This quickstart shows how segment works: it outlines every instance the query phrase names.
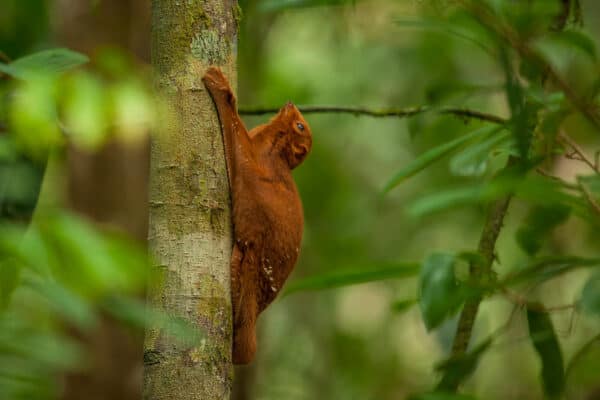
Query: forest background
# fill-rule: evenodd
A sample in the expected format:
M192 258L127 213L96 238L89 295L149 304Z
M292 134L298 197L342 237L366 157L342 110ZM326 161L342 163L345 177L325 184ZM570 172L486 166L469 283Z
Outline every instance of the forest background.
M255 126L289 99L302 107L313 131L313 152L294 174L304 203L306 223L301 257L284 295L260 318L258 358L253 365L236 371L235 399L400 399L432 391L469 393L426 398L537 399L546 398L595 399L600 390L600 278L597 233L600 220L599 135L600 66L598 58L600 3L591 0L571 1L389 1L242 0L237 49L239 105L248 126ZM147 321L139 296L147 278L143 244L146 226L132 226L137 245L117 232L101 230L60 205L67 196L73 212L84 194L59 190L63 181L78 182L77 188L103 194L104 181L78 180L81 163L65 177L57 166L66 155L65 130L85 152L96 152L112 134L136 144L144 141L145 133L161 128L161 112L152 95L150 67L150 3L130 0L111 10L112 1L4 0L0 6L0 131L0 206L3 220L0 239L0 398L54 398L62 389L57 373L85 370L88 356L63 324L83 332L94 329L105 314L139 333ZM473 335L468 349L454 336L459 325ZM133 174L131 192L145 193L145 177ZM124 220L137 211L133 194L123 206ZM188 326L173 324L174 335L190 335ZM42 63L49 74L28 75ZM478 312L473 326L468 325L468 309ZM43 175L42 198L31 222ZM42 51L64 47L87 55L62 50ZM81 26L90 17L98 24ZM107 371L118 362L106 360Z

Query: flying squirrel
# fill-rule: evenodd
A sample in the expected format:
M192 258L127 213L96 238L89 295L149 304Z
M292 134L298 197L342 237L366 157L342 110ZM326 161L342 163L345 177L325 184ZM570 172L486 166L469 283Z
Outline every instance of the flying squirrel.
M295 265L299 252L302 237L304 220L302 205L291 171L303 162L311 149L312 143L311 130L297 107L289 101L268 123L247 131L237 111L235 97L227 80L219 68L210 67L202 79L215 104L221 125L232 201L232 217L234 242L231 260L231 282L233 325L233 339L232 356L234 365L251 363L256 351L256 323L258 315L275 299Z

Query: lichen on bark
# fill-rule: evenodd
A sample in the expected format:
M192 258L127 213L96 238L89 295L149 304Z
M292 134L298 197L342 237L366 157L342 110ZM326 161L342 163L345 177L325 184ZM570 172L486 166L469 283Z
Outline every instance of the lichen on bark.
M231 81L235 82L235 50L237 23L234 12L237 2L230 0L153 0L153 36L152 54L157 92L169 106L166 127L154 137L151 154L149 245L161 278L149 288L148 303L171 316L183 318L204 334L199 342L189 343L178 341L157 323L146 331L145 350L144 399L228 399L231 387L231 317L229 264L231 248L231 229L229 192L220 127L212 101L201 83L201 78L208 65L220 65Z
M231 46L229 42L213 29L206 29L197 33L192 40L191 47L191 52L194 57L208 64L212 64L221 65L226 63L231 51Z

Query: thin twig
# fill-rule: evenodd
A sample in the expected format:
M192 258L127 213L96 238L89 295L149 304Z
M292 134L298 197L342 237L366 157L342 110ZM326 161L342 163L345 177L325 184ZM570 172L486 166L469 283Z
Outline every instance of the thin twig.
M464 108L444 107L439 108L424 106L390 109L372 109L363 107L353 106L321 105L314 105L310 106L298 106L298 108L303 114L336 113L343 113L358 116L385 117L397 117L401 118L408 117L428 112L453 115L459 117L478 120L485 121L497 124L504 124L508 121L501 117L494 115ZM256 108L240 107L239 114L244 115L260 115L277 113L279 109L275 107Z
M562 311L572 309L576 307L576 304L566 304L548 307L534 302L529 301L526 297L518 293L513 292L508 289L504 288L502 292L507 300L508 300L516 306L520 308L526 308L531 309L535 311L550 313L548 312Z
M541 175L558 183L562 186L567 189L573 190L580 191L581 189L580 185L570 183L558 177L553 175L546 171L541 168L536 168L536 172Z
M590 190L580 181L579 186L585 198L597 215L598 214L600 217L600 205L596 200Z
M597 161L592 162L592 161L588 159L584 152L575 141L571 138L564 132L561 131L557 137L562 143L567 145L573 149L571 153L565 155L566 158L583 162L584 163L589 166L592 170L598 174L600 171L598 168Z

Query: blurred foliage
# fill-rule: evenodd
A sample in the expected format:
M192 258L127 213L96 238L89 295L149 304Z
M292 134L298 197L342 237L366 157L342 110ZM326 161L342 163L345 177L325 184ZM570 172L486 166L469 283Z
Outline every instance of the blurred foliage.
M16 58L30 53L38 47L48 40L49 28L50 23L49 18L49 2L46 0L3 0L2 5L2 11L0 14L0 50L9 57Z
M56 373L80 367L85 356L75 340L66 335L68 328L84 333L98 326L99 311L98 306L113 297L137 292L144 286L147 278L144 252L116 234L100 234L90 225L72 215L61 213L53 213L48 215L40 216L28 228L4 222L0 227L0 238L2 282L0 296L0 388L0 397L8 399L24 399L52 397L58 391Z
M48 158L52 155L59 160L65 156L67 143L92 152L114 137L127 141L144 140L147 131L156 127L161 114L161 107L153 98L147 78L124 54L112 49L98 51L91 63L87 56L66 49L54 48L28 53L11 61L8 55L42 44L33 27L29 35L18 36L25 23L2 32L0 43L10 40L23 47L0 47L3 53L0 70L0 399L38 399L55 398L62 392L60 374L88 368L90 358L78 339L98 328L102 318L111 317L141 332L150 320L182 340L197 343L200 333L176 317L163 315L159 311L148 310L139 298L149 280L158 278L148 276L148 261L145 249L118 232L99 227L65 210L64 205L48 203L37 207L44 175ZM22 6L8 2L8 14L19 21L25 9L31 18L44 17L43 27L48 23L46 14L26 9L38 2L23 2ZM1 18L6 17L4 3Z

